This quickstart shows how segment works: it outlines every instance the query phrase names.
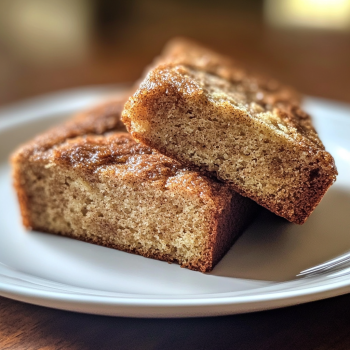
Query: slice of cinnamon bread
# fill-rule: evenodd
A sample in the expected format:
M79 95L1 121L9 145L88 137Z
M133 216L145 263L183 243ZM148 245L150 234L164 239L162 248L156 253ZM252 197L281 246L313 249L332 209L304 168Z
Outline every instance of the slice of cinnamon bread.
M150 71L136 92L126 104L123 113L123 121L135 139L184 164L209 173L224 181L242 195L247 196L268 209L292 222L303 224L334 181L337 173L333 158L325 149L312 125L310 116L299 107L300 96L291 89L280 84L273 80L260 78L246 72L233 61L195 44L184 41L175 41L167 47L164 54L158 61L159 65Z
M112 102L84 113L63 125L49 131L20 148L12 157L14 183L18 196L24 225L29 229L61 235L169 262L177 262L183 267L201 271L210 271L226 252L238 236L252 219L257 207L255 203L231 190L228 186L184 167L179 163L145 146L136 143L129 134L117 132L124 127L120 123L120 111L123 103Z

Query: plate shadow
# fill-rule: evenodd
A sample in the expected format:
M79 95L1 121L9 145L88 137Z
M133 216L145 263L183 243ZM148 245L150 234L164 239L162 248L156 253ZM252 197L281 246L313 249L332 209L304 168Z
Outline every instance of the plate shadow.
M278 281L286 281L294 279L299 272L350 251L350 189L335 186L328 191L324 198L305 224L301 226L290 223L264 209L259 216L240 238L217 266L211 274L221 276L259 280Z

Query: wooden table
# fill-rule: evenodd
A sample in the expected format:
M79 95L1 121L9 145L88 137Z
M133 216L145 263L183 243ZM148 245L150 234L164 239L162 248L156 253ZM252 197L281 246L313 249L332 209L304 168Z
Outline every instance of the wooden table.
M350 294L322 301L276 310L248 314L210 318L176 319L137 319L99 316L74 313L50 309L26 304L0 297L0 349L15 350L44 350L126 349L242 349L260 350L275 349L292 350L315 349L346 350L350 348Z
M195 15L180 12L181 30L176 27L175 21L163 17L158 24L137 22L133 24L133 30L125 31L125 40L107 44L97 40L92 40L90 54L77 63L41 67L31 66L13 58L9 53L0 52L0 104L5 104L51 91L77 86L97 84L108 84L135 80L168 38L176 34L189 35L227 54L231 54L257 70L267 72L309 94L350 102L350 35L345 33L294 32L270 29L256 15L246 16L209 12ZM338 349L350 349L350 294L332 299L281 309L250 314L213 318L181 319L135 319L104 317L66 312L25 304L0 297L0 349L180 349Z

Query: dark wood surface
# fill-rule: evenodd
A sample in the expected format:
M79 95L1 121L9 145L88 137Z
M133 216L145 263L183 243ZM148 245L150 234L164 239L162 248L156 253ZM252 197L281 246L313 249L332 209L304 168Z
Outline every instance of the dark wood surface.
M214 11L198 13L197 8L195 14L179 10L178 19L181 24L181 30L176 26L174 17L168 18L163 13L156 26L155 21L143 22L144 15L123 31L123 40L108 42L92 39L89 54L78 62L40 66L31 65L15 58L9 51L0 51L0 106L26 98L57 90L86 85L110 84L135 80L168 38L177 34L188 35L227 54L234 56L256 70L270 74L308 94L350 102L350 33L278 30L267 27L257 15L219 14ZM35 306L0 297L0 349L225 349L350 349L350 294L332 299L282 309L249 314L210 318L182 319L135 319L106 317L73 313Z
M322 301L280 309L255 313L211 318L175 319L140 319L109 317L81 314L45 308L26 304L0 297L0 349L56 350L61 349L83 350L92 349L211 349L256 349L263 350L277 349L292 350L299 349L346 350L350 348L350 294Z

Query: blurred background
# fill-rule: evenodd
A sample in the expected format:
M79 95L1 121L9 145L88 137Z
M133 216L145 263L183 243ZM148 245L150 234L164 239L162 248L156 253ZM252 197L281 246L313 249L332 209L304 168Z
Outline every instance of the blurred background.
M150 63L168 39L178 35L190 37L223 53L232 56L254 70L270 74L286 83L291 84L306 94L350 102L350 0L147 0L0 0L0 105L52 91L88 85L114 84L120 82L131 82L138 78L146 65Z

